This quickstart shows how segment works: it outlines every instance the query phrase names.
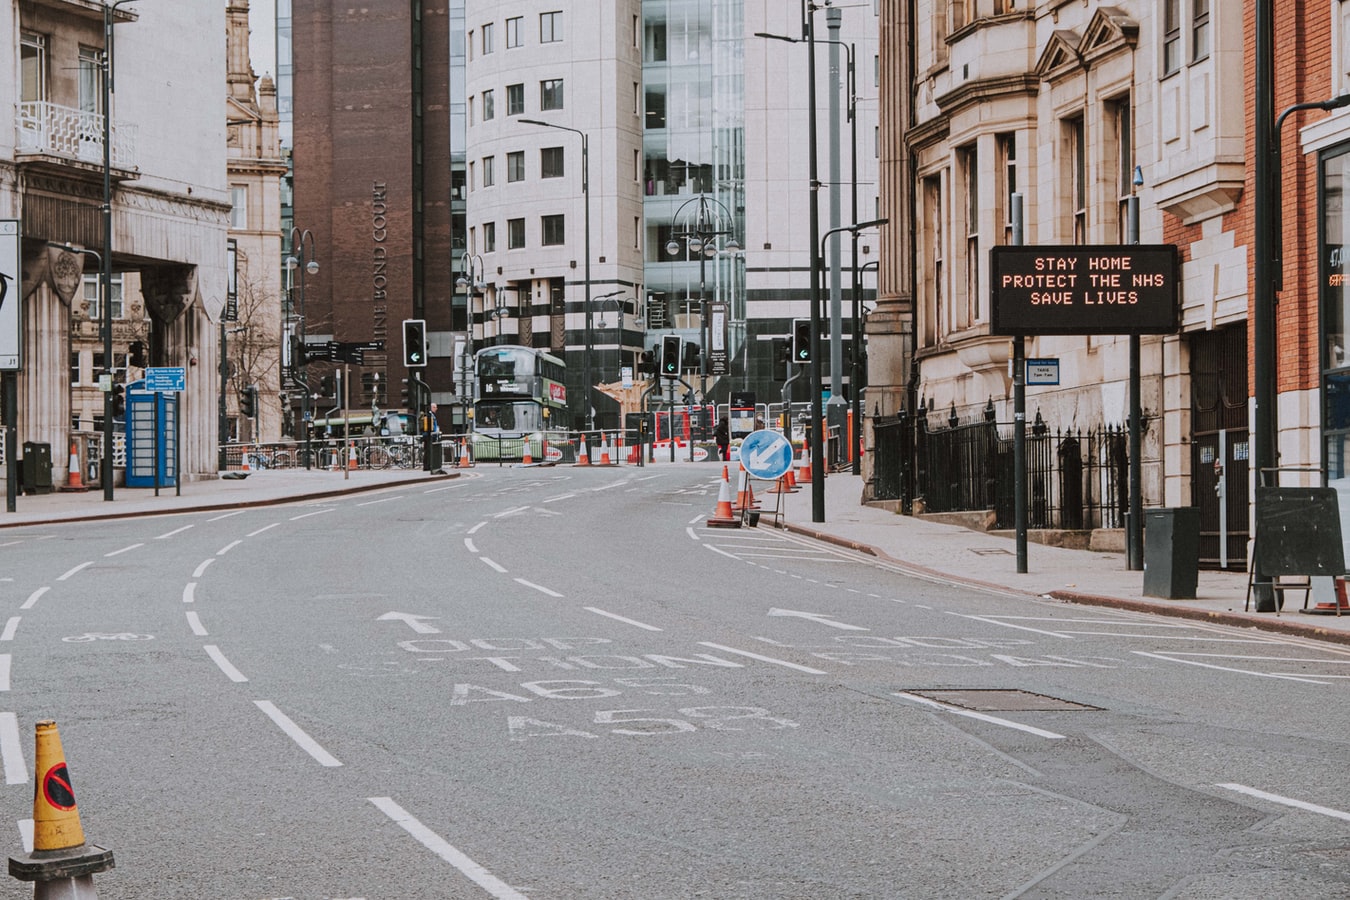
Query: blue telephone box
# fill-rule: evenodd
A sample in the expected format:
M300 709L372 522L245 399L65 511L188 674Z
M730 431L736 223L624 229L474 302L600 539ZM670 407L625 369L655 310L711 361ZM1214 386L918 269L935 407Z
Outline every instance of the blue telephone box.
M145 381L138 381L127 385L125 429L126 447L126 487L176 487L178 476L178 396L174 393L145 391Z

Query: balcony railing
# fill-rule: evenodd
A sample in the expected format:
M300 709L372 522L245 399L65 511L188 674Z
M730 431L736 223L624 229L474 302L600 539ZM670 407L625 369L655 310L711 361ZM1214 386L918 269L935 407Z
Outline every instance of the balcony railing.
M100 114L41 101L20 102L17 120L17 144L20 153L38 153L73 159L100 166L103 161L103 118ZM111 129L111 165L119 169L134 169L136 156L136 126L112 124Z

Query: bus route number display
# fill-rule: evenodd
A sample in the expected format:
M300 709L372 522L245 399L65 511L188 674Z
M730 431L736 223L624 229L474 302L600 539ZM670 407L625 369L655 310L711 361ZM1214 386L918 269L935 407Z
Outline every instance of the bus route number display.
M990 251L992 334L1014 336L1171 334L1178 330L1178 305L1179 265L1176 245L1088 245L1042 246L996 246Z

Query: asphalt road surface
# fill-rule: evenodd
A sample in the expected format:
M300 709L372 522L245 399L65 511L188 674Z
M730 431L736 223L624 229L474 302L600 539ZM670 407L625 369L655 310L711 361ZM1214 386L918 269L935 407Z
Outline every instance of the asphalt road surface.
M708 529L720 468L678 465L638 469L478 468L458 479L278 507L0 531L0 759L11 854L22 854L32 812L33 723L57 720L87 839L115 851L117 868L94 877L102 900L125 898L931 898L1350 898L1350 779L1346 778L1350 652L1308 640L1003 595L924 580L875 559L772 529ZM0 897L30 897L32 887L7 879Z

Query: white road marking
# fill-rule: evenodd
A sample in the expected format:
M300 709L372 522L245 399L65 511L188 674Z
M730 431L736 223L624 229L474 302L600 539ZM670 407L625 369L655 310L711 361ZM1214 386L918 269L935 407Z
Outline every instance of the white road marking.
M195 599L195 592L196 582L188 582L185 586L182 596L182 603L192 603Z
M521 578L516 578L513 580L522 585L528 587L555 598L562 598L564 595L553 591L547 588Z
M208 519L207 522L213 522L221 520L241 514L245 511L241 509L230 512Z
M213 557L205 560L195 569L192 575L193 578L200 578L208 567L217 559Z
M4 633L0 633L0 641L9 641L13 640L15 634L20 621L21 617L15 616L8 619L3 632Z
M1296 681L1304 683L1330 686L1331 682L1302 677L1267 673L1221 666L1183 659L1179 659L1174 656L1150 653L1143 651L1132 651L1134 654L1165 661L1228 672L1262 677Z
M370 505L374 505L390 501L390 500L401 499L401 495L396 495L367 501L356 504L358 507Z
M25 853L32 853L33 849L34 833L34 820L30 818L19 820L18 825Z
M465 537L464 542L465 546L470 553L476 554L479 552L471 538Z
M828 674L827 672L786 661L710 642L700 642L701 645L706 646L726 652L793 669L810 674L823 675Z
M499 900L529 900L526 896L503 882L425 826L389 797L372 797L367 799L425 847L458 870L493 897Z
M772 608L767 614L772 617L791 617L804 619L841 630L866 631L871 629L836 621L826 614Z
M484 522L479 522L470 528L466 533L470 535L474 534L488 523Z
M727 557L727 558L743 562L739 557L710 544L705 544L702 545L711 551Z
M301 514L296 516L290 517L290 521L295 521L306 518L335 511L333 508L326 508L307 513Z
M503 511L494 515L493 518L501 518L516 515L529 510L530 506L522 506Z
M304 750L323 766L330 767L337 767L343 764L326 751L301 728L269 701L257 700L255 704L262 711Z
M223 556L231 550L241 544L243 540L235 540L225 546L217 552L216 556Z
M164 540L190 529L195 526L190 524L189 524L156 537L155 540Z
M500 573L507 573L506 569L491 559L486 557L479 557L482 562Z
M30 609L36 604L37 600L49 590L49 586L43 586L32 593L21 607L21 611Z
M574 498L572 497L578 496L574 493L569 493L545 499L539 502L545 503L549 503Z
M686 526L686 532L689 537L694 540L697 541L701 540L694 528L691 526Z
M104 554L105 558L112 557L144 546L144 543L137 543L132 545L113 551Z
M226 676L236 683L248 682L248 678L244 675L227 660L216 645L204 645L204 650L218 666Z
M422 616L391 611L378 617L376 621L403 621L412 628L415 633L422 634L437 634L441 633L439 629L433 626L425 624L421 619L438 618L433 616Z
M24 758L16 713L3 711L0 715L0 761L3 765L6 784L22 784L28 781L27 765Z
M1004 719L938 702L924 697L905 692L894 692L892 695L958 715L1021 731L1049 739L1064 739L1063 735Z
M1013 624L1002 619L975 615L955 613L947 610L947 614L1013 629L1027 631L1038 634L1072 640L1071 636L1063 633Z
M659 632L663 630L659 627L643 623L639 621L628 618L594 607L584 607L585 610L646 630Z
M0 692L9 692L11 685L11 674L12 654L0 654Z
M432 494L449 490L461 486L461 485L456 484L429 489L423 491L424 494Z
M278 526L281 523L275 522L270 524L269 524L247 534L246 537L254 537Z
M23 539L10 541L4 543L0 543L0 547L4 547L11 546L23 543Z
M208 632L200 621L198 614L194 611L187 611L185 614L190 627L194 634L198 636L207 636Z
M1279 804L1338 819L1350 821L1350 812L1343 811L1305 802L1255 789L1238 783L1224 783L1216 785L1218 787L1237 792Z
M80 571L94 564L93 561L88 561L79 565L78 565L59 576L56 580L59 581L65 581Z

